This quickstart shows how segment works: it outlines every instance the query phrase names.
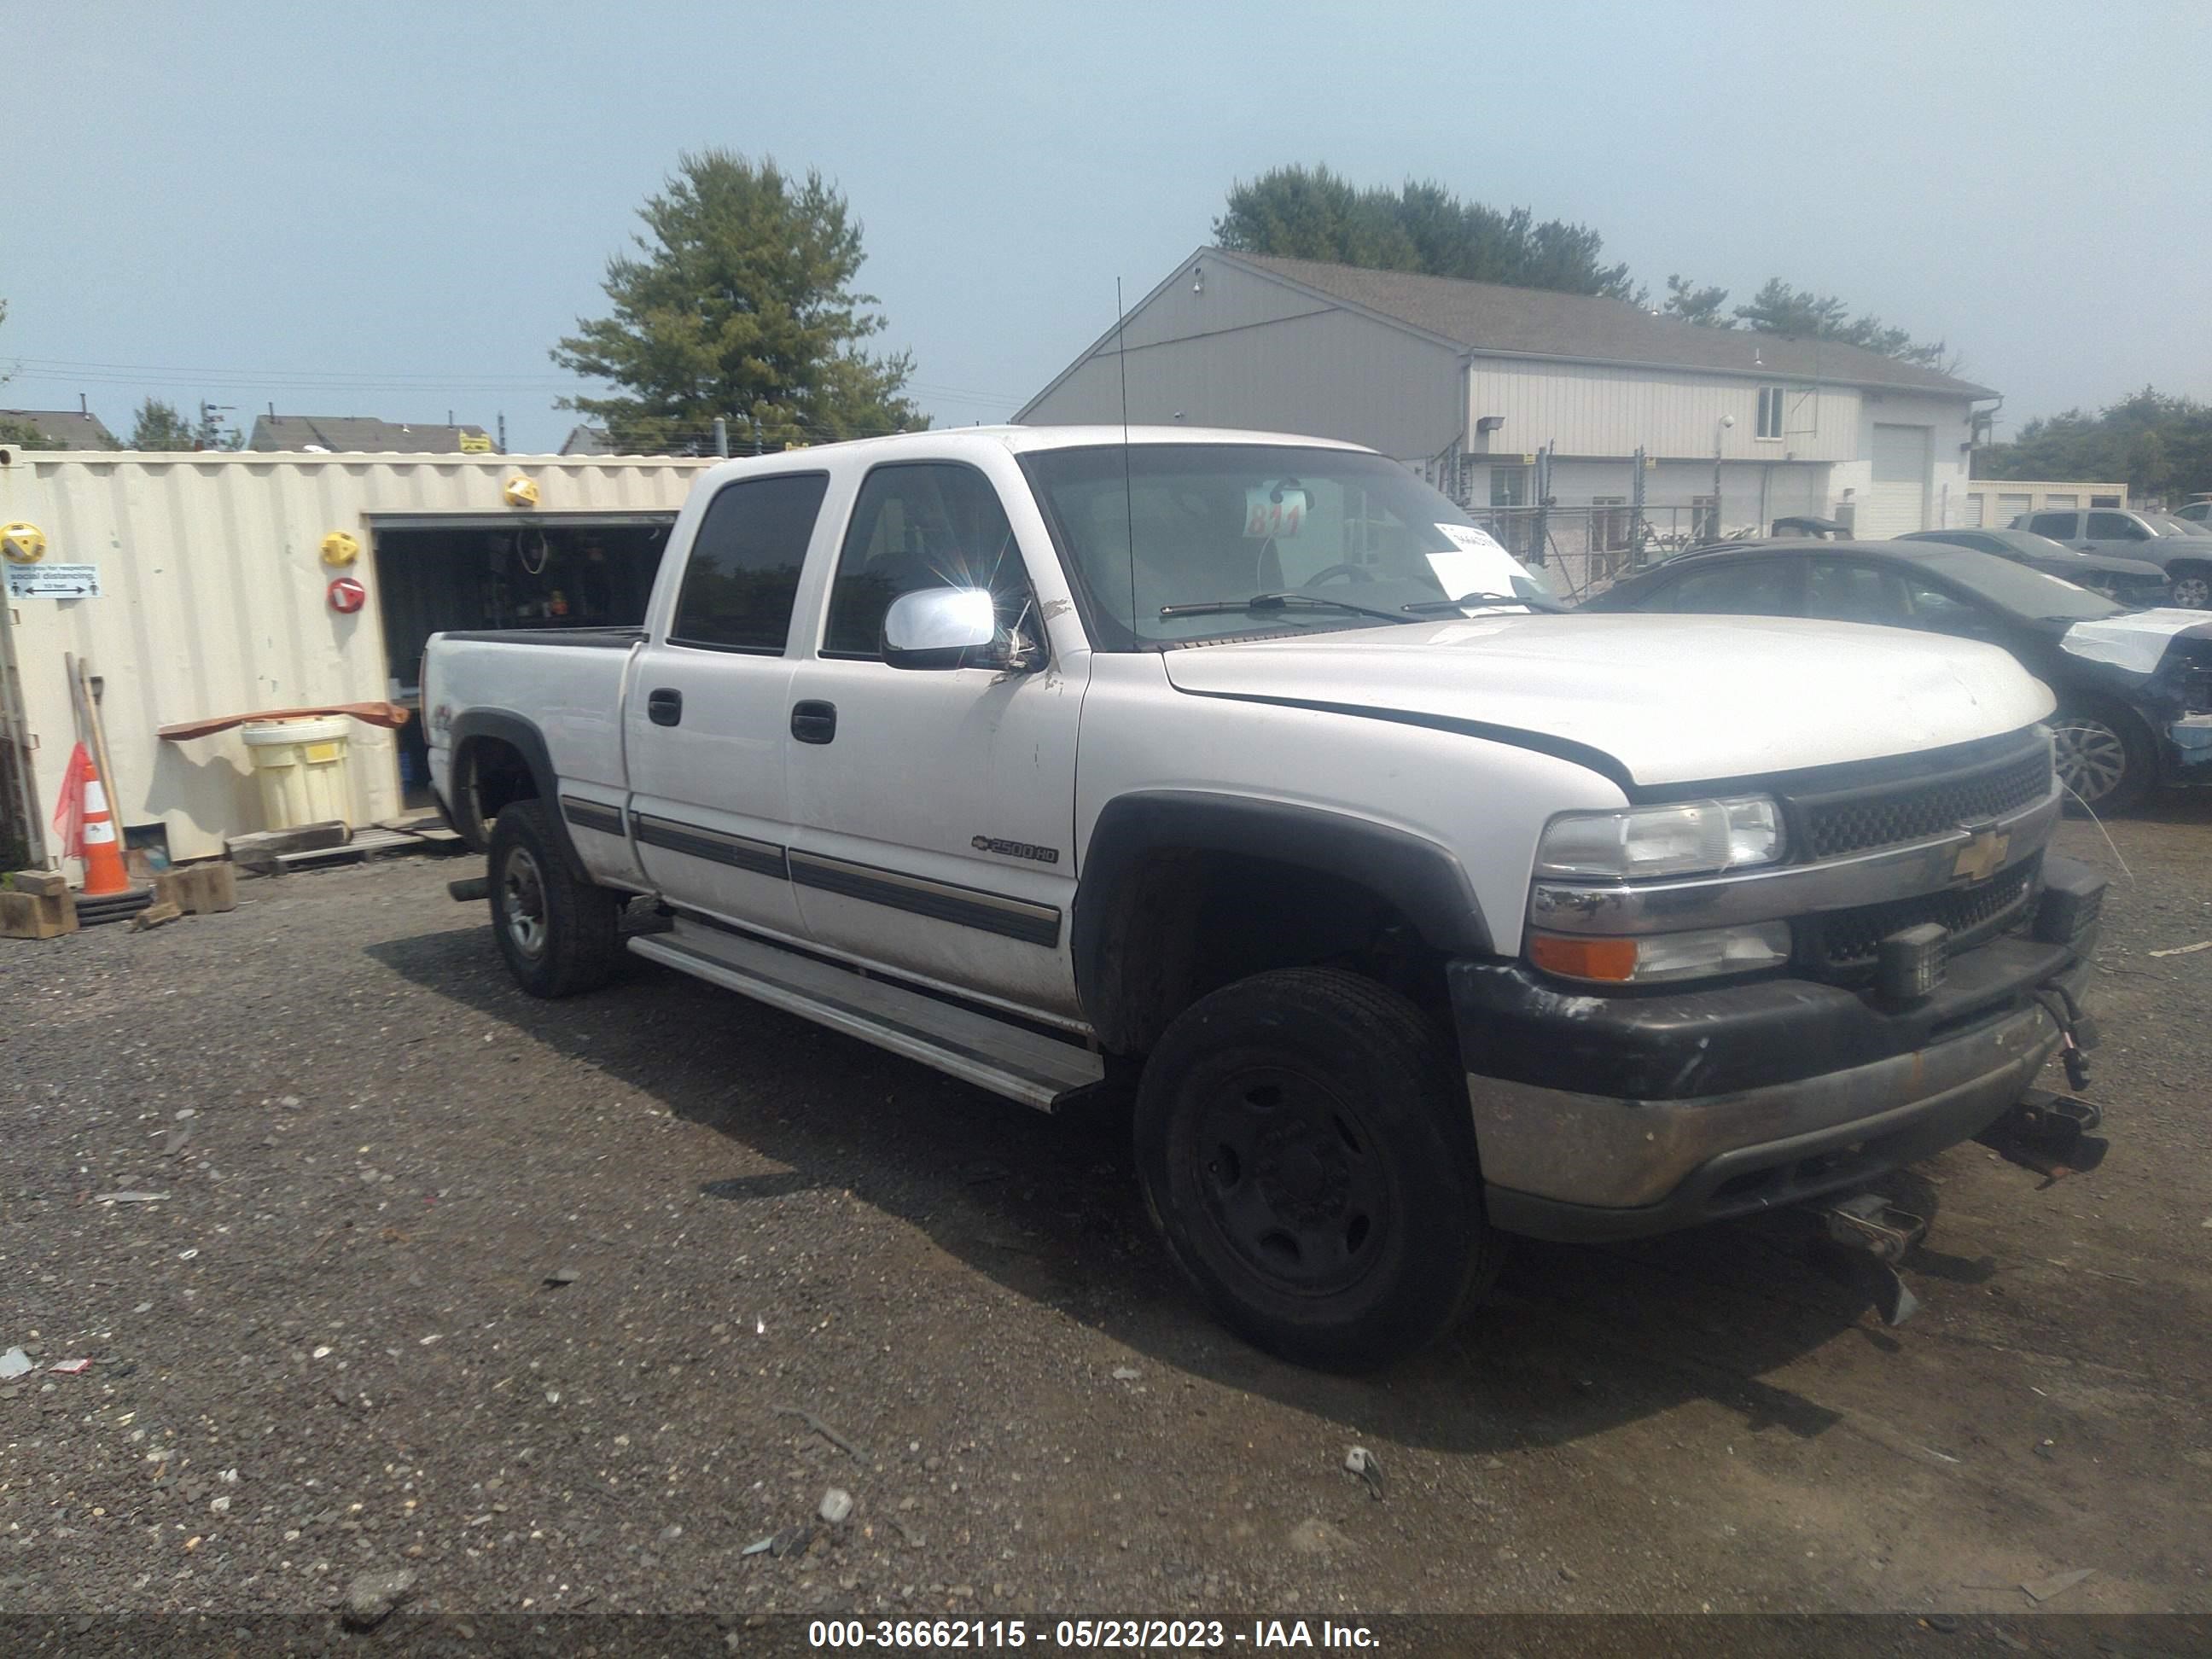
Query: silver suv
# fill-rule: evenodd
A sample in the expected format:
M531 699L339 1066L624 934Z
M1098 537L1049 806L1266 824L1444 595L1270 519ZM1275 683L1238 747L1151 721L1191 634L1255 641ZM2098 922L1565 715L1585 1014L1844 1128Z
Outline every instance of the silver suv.
M2212 526L2161 514L2105 507L2083 511L2039 511L2014 517L2010 528L2029 531L2084 552L2149 562L2166 570L2171 585L2171 604L2192 610L2212 608Z

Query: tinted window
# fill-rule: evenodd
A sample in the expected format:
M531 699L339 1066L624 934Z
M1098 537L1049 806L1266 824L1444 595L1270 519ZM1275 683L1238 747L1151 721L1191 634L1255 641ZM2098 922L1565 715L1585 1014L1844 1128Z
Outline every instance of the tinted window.
M1904 582L1911 614L1911 625L1926 630L1970 639L1996 641L2002 630L1996 618L1977 605L1917 577L1905 577Z
M1904 581L1894 572L1857 562L1822 559L1813 561L1807 571L1806 615L1815 618L1892 626L1911 626Z
M1778 560L1745 564L1730 563L1684 576L1647 601L1641 609L1678 614L1717 614L1757 616L1789 616L1796 614L1792 566Z
M785 647L800 569L827 485L827 474L817 472L742 481L724 487L708 506L689 556L671 639L679 643L781 653Z
M2100 618L2116 614L2121 606L2070 581L2026 567L2002 562L1963 549L1931 549L1921 562L1951 584L1989 602L1992 609L2017 617L2077 620Z
M935 587L983 587L998 595L1002 628L1015 626L1028 599L1026 573L999 495L985 476L969 467L951 463L881 465L870 473L862 486L840 556L823 643L825 654L875 657L882 652L884 617L892 600L905 592Z
M2125 514L2113 512L2093 512L2088 516L2087 538L2133 540L2148 539L2143 530Z
M2062 540L2072 538L2078 515L2073 513L2035 514L2027 526L2036 533Z

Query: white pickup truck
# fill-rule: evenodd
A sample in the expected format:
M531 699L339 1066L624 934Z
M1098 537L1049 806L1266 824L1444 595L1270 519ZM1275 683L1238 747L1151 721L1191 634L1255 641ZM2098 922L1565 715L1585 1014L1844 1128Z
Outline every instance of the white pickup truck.
M1496 1269L1502 1235L1620 1238L1850 1193L2014 1111L2047 1058L2094 1040L2072 994L2095 928L2102 878L2045 850L2058 813L2043 688L1995 647L1851 625L1751 617L1559 615L1542 581L1404 467L1355 446L1194 429L1004 428L922 433L726 462L703 475L680 514L640 630L441 634L429 642L423 688L434 787L455 827L487 854L495 941L524 989L553 998L603 983L628 949L1040 1108L1132 1085L1137 1160L1148 1202L1175 1257L1228 1323L1273 1351L1324 1365L1375 1363L1443 1331ZM624 933L623 908L642 894L673 924Z

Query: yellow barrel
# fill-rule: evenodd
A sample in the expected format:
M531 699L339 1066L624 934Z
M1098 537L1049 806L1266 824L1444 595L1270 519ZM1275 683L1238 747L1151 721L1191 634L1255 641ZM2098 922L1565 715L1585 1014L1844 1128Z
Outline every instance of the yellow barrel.
M334 717L246 723L240 732L248 749L262 800L265 827L273 830L334 820L350 823L353 799L348 765L349 721Z

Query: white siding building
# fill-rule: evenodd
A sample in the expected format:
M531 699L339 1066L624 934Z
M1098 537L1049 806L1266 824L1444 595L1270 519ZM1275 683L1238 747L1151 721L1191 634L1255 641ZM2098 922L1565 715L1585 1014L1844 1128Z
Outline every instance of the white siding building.
M1124 369L1130 421L1298 431L1363 442L1427 471L1477 512L1533 507L1540 453L1549 472L1554 551L1565 527L1603 550L1625 535L1642 451L1644 499L1652 521L1730 531L1797 514L1845 520L1862 536L1882 537L1957 522L1965 512L1975 404L1997 396L1987 388L1872 352L1827 342L1698 326L1609 300L1200 248L1037 395L1015 417L1036 424L1113 422L1121 418Z

